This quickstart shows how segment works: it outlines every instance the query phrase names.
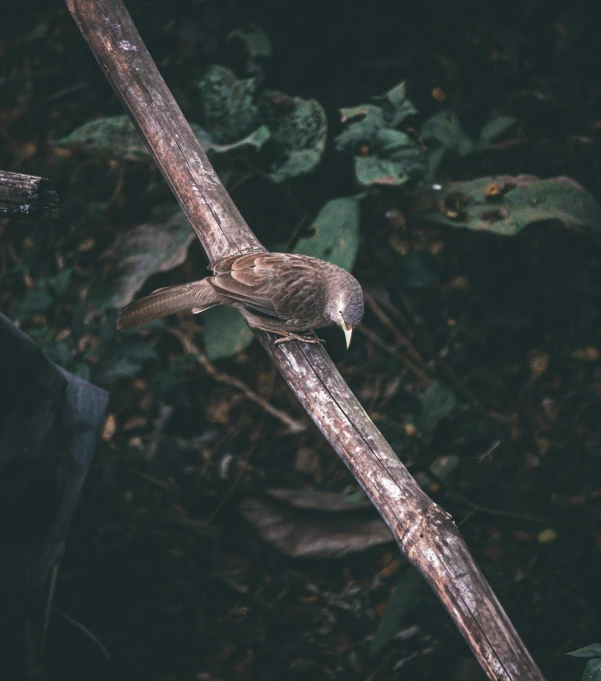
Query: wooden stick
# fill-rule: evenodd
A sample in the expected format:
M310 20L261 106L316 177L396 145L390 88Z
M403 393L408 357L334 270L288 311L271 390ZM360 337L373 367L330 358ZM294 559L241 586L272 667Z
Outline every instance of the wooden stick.
M0 217L16 217L29 220L47 220L59 218L59 201L57 193L51 190L49 180L45 178L4 171L0 171Z
M295 342L274 346L274 337L257 331L259 339L300 402L359 482L391 530L401 550L426 579L446 608L490 679L497 681L543 681L543 677L469 552L451 517L429 499L410 475L347 386L323 347ZM152 60L121 0L66 0L67 5L96 58L134 121L212 261L244 251L264 249L250 230L219 180Z

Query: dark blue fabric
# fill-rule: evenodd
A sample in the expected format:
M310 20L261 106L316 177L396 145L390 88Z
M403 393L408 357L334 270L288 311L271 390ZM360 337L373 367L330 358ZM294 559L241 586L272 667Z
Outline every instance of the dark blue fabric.
M64 553L65 539L94 453L96 440L103 423L109 395L105 391L72 375L50 362L32 340L0 313L0 556L0 611L23 598L29 589L41 585Z

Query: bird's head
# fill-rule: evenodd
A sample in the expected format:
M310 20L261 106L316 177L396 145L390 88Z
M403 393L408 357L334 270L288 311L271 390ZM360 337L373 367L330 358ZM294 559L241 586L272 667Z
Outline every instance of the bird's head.
M358 281L351 274L341 269L335 278L326 309L326 314L331 321L341 327L345 335L347 348L350 346L353 331L363 318L364 310L364 299L362 289Z

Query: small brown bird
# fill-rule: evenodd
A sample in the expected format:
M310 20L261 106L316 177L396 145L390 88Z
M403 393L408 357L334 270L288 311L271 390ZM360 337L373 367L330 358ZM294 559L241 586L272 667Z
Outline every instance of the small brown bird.
M283 336L276 343L297 340L309 342L321 342L313 336L300 335L322 327L337 323L344 332L348 349L351 341L352 332L362 319L364 311L363 293L360 284L350 273L334 265L313 257L297 254L265 253L261 252L229 257L212 265L213 276L191 283L159 289L148 296L130 304L121 311L117 320L118 330L129 330L158 318L182 311L201 312L218 305L231 307L237 310L251 327Z

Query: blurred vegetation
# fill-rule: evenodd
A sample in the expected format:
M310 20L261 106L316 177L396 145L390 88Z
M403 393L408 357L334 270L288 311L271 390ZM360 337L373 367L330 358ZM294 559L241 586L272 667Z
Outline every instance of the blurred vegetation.
M601 254L597 232L601 222L601 100L599 10L532 0L504 4L471 0L447 2L300 3L130 0L128 7L162 73L251 228L269 249L315 254L353 270L366 289L366 316L348 353L335 330L321 334L344 376L418 482L458 521L477 560L548 679L580 678L582 663L565 655L598 639L600 550ZM44 226L0 220L0 306L62 367L111 391L108 415L58 580L46 664L49 679L379 679L484 678L438 603L415 580L352 478L307 418L244 325L228 311L172 318L123 335L115 331L116 311L138 294L205 276L205 255L63 5L27 0L0 23L0 168L50 177L61 194L62 217ZM3 625L5 676L16 679L24 660L20 622ZM598 649L590 645L587 665L598 669Z

